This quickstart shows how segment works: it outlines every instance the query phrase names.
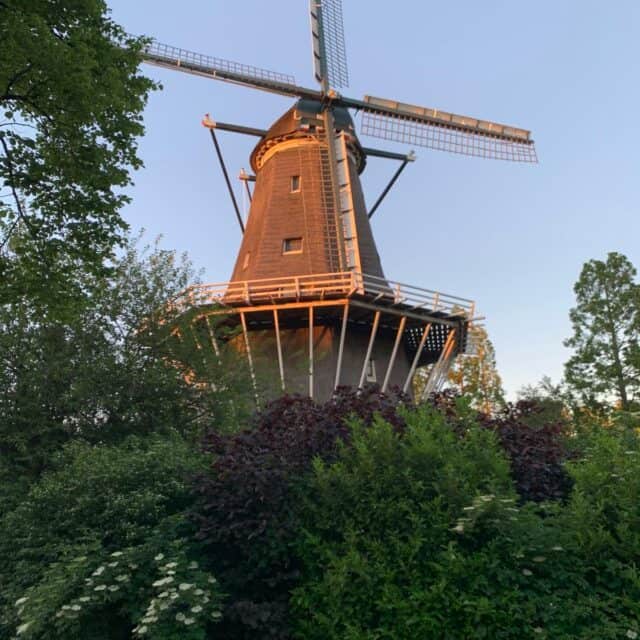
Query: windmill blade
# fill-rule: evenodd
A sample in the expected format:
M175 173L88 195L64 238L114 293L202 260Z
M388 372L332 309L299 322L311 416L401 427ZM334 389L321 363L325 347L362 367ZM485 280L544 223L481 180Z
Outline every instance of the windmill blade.
M277 73L269 70L201 54L153 41L142 49L142 56L144 61L161 67L225 81L284 95L291 96L313 97L319 93L296 86L294 77L290 75Z
M347 65L341 0L310 0L310 8L314 70L316 79L322 86L325 93L331 88L342 87L347 87L349 83L349 78Z
M361 109L363 113L361 131L364 135L461 154L496 159L533 163L537 163L537 155L530 131L502 124L432 109L369 96L365 96L363 101L342 98L342 102L345 106Z

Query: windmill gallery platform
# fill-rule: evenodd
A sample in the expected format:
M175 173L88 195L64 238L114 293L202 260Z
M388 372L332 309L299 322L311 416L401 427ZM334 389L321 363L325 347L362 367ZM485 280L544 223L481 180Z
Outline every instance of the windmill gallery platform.
M174 301L183 318L179 331L193 337L199 349L209 348L218 356L223 340L245 356L256 394L303 393L320 400L329 398L337 386L378 384L384 392L392 386L411 394L413 378L418 368L431 364L423 394L439 390L455 357L466 352L469 326L474 320L475 306L472 301L389 280L384 274L369 220L412 156L362 147L349 110L362 113L362 134L467 155L523 162L538 161L529 131L501 124L369 96L361 100L344 97L332 87L348 85L340 0L310 0L314 69L321 91L299 87L292 77L152 42L142 52L146 63L296 98L296 102L267 130L216 122L207 116L203 123L210 131L243 236L230 282L193 286ZM240 214L215 131L231 131L259 138L250 158L253 176L242 176L252 204L245 224ZM368 211L359 177L370 155L402 162L373 207Z

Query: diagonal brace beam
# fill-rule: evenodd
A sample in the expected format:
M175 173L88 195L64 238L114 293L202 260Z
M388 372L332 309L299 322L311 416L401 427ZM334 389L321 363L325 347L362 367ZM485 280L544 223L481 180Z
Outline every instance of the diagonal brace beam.
M400 166L396 171L387 185L369 212L368 217L370 219L380 205L403 171L409 162L413 162L415 160L415 156L412 151L410 154L406 155Z

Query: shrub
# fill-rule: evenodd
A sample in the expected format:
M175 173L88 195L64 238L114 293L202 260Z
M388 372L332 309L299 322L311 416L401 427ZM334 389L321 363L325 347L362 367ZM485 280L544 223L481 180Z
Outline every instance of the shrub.
M476 423L496 433L499 443L510 460L511 474L522 501L541 501L565 499L571 490L571 480L563 465L572 455L568 440L569 424L563 419L556 416L551 422L546 419L550 414L546 405L533 400L521 400L514 404L508 404L494 416L473 412L469 409L467 399L449 390L430 397L430 403L445 415L450 426L458 435L463 435L470 424Z
M546 410L535 402L522 400L512 405L507 405L496 418L482 418L482 425L496 432L500 443L510 460L512 476L519 494L524 501L540 501L563 499L568 496L571 486L571 480L565 469L564 465L570 455L566 440L568 425L562 420L538 424L536 417Z
M348 438L350 433L345 419L353 414L369 424L378 413L401 430L405 421L396 413L402 396L382 394L371 388L359 394L352 390L340 389L333 400L318 405L308 398L284 397L268 405L255 419L250 429L233 436L210 432L205 440L205 449L214 455L211 472L200 476L194 486L202 499L194 515L198 526L198 536L207 545L212 568L229 597L222 624L224 638L287 638L289 589L296 584L299 573L297 564L291 553L291 542L298 527L290 489L291 483L309 471L314 458L332 459L337 453L338 442Z
M67 447L57 461L55 470L44 475L20 505L0 520L0 581L3 585L2 637L13 637L18 628L21 637L37 640L66 640L72 637L100 639L142 637L147 630L155 638L166 640L173 638L204 639L207 626L220 614L220 593L212 575L199 568L200 550L193 542L193 530L183 513L192 503L187 477L203 468L202 457L179 436L129 438L119 445L93 447L76 443Z
M636 568L637 548L619 547L617 560L605 551L600 558L592 552L608 548L608 538L595 537L602 546L584 546L582 521L566 515L576 508L557 503L517 505L506 460L492 431L468 424L463 432L454 432L442 415L426 407L421 412L408 414L406 434L400 435L379 419L370 430L354 424L351 447L342 447L334 462L316 461L312 475L297 485L300 527L294 548L301 560L302 577L292 596L295 637L307 640L358 640L372 638L391 640L440 639L444 640L550 638L557 640L635 638L638 633L640 582ZM637 522L633 491L617 503L627 524L617 530L619 537Z
M455 548L462 533L473 527L478 539L491 540L497 523L507 508L514 508L515 496L509 476L508 463L496 445L495 436L487 430L471 427L462 438L454 433L442 414L428 407L407 415L407 431L402 437L380 418L369 431L354 423L351 449L343 446L335 463L316 461L311 478L300 486L301 531L294 547L304 563L304 581L293 593L297 637L310 639L401 638L469 637L467 623L456 632L444 622L460 616L460 610L474 607L474 597L465 603L458 601L459 591L453 588L460 571L452 578L446 574L461 553ZM483 608L494 608L487 597ZM445 628L451 635L439 635Z

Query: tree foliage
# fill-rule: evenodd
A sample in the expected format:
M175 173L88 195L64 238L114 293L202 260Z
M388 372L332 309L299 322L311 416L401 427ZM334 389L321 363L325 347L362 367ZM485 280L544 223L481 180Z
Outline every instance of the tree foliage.
M554 384L550 377L545 376L536 384L525 385L517 393L518 399L535 404L538 409L536 413L527 417L527 422L536 426L541 426L548 423L557 422L563 422L568 425L575 407L575 399L564 381Z
M3 0L0 4L0 302L28 297L31 306L43 297L52 302L75 287L73 274L101 272L126 226L118 211L128 198L121 189L130 183L129 169L142 166L136 152L136 139L143 131L141 113L153 83L137 72L141 40L129 37L109 17L104 0Z
M468 339L474 344L475 353L471 355L460 355L454 362L448 374L448 383L454 390L470 399L472 406L485 413L489 414L497 410L505 404L501 378L497 370L495 350L484 328L479 326L471 326Z
M31 307L9 306L0 309L0 484L4 502L0 512L10 504L8 492L16 497L49 466L53 455L68 441L77 440L92 443L115 443L129 435L178 430L195 438L202 424L216 424L221 430L230 420L241 422L252 406L252 399L244 392L242 370L234 366L233 353L223 352L224 362L195 351L194 346L167 339L167 327L178 320L177 313L166 303L195 278L189 262L160 247L138 249L135 240L130 240L123 256L113 263L110 277L92 277L83 304L67 307L64 320L50 320ZM186 380L196 357L199 374L218 381L217 387Z
M559 418L554 412L549 413L547 405L541 404L536 400L521 400L515 403L509 403L493 416L470 409L468 399L448 390L430 397L430 402L445 415L448 426L461 437L477 426L491 431L496 435L498 443L510 462L510 473L516 489L522 502L532 501L539 502L565 499L570 491L571 483L564 464L571 457L575 447L570 446L571 425L564 419Z
M625 256L613 252L608 254L606 261L592 260L586 263L574 288L576 296L576 306L569 312L574 334L564 344L575 351L565 366L567 381L586 405L591 406L609 402L615 398L623 410L628 410L632 403L640 400L640 286L635 281L637 271Z

